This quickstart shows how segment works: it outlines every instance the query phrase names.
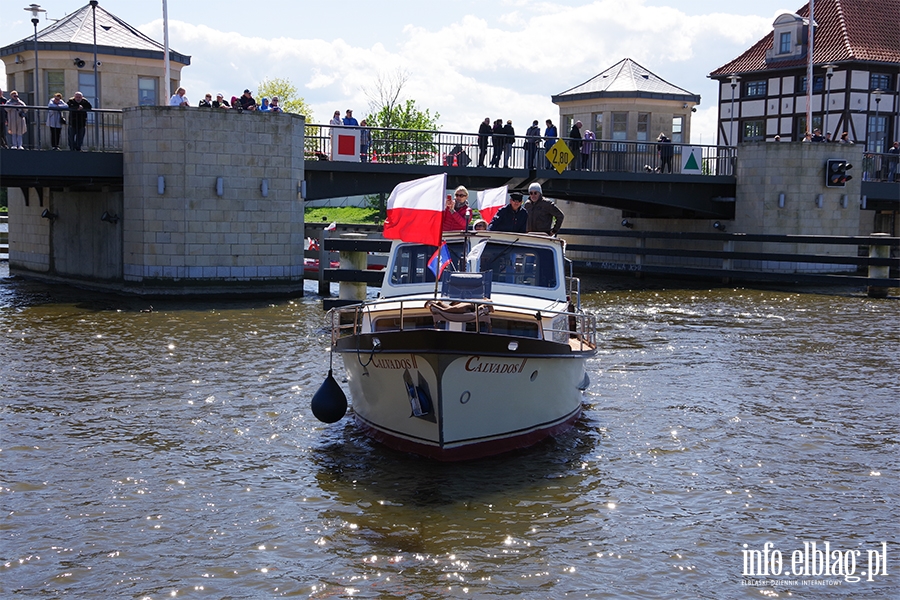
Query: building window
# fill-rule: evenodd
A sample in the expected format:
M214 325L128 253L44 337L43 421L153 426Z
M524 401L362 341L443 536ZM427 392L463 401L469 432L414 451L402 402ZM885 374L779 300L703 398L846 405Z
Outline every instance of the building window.
M765 124L764 120L749 120L742 123L742 142L760 141L764 139L765 135Z
M638 113L637 128L637 141L647 141L649 138L649 133L650 113Z
M600 140L603 139L603 113L595 113L593 116L594 132L596 139Z
M23 87L17 89L20 100L24 101L28 105L36 105L36 101L34 97L35 90L34 89L34 70L24 72L25 79ZM17 88L9 88L13 90Z
M891 89L891 76L888 74L871 73L870 76L870 90L874 90L878 89L887 91Z
M92 104L93 108L101 108L99 105L99 100L97 96L97 89L95 86L94 72L89 73L79 72L78 75L78 91L81 91L82 95ZM99 72L97 75L99 82Z
M779 54L787 54L791 52L791 32L784 32L780 34Z
M46 82L45 87L48 100L58 93L62 94L64 99L66 96L64 71L46 71Z
M628 113L622 112L614 112L612 115L612 139L617 140L627 140L627 117Z
M767 90L767 81L751 81L745 83L744 92L746 97L755 97L766 96Z
M825 78L822 74L817 76L814 76L813 93L822 93L825 87ZM806 76L797 79L797 88L796 93L804 94L807 90L807 80Z
M679 144L683 143L683 136L684 116L677 115L673 116L672 123L672 132L671 139L674 144Z
M807 132L811 133L815 129L819 129L821 132L822 126L822 116L813 116L813 129L808 129L805 115L803 116L798 116L796 120L796 126L795 130L796 134L793 138L797 141L802 140Z
M150 77L138 77L138 106L147 106L156 105L158 102L158 78Z
M873 153L884 153L886 149L885 146L885 138L887 119L886 115L880 115L876 118L873 114L868 117L867 127L866 150Z

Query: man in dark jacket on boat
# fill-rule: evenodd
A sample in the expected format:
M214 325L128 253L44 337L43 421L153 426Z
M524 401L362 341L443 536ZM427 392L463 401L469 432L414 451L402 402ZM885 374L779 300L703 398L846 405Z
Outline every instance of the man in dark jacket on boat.
M554 204L543 198L541 185L536 182L529 185L529 198L524 207L527 213L526 233L543 233L555 236L561 228L564 218L562 211Z
M510 197L510 202L496 213L489 226L488 229L492 231L496 231L522 233L526 233L527 217L527 212L522 208L523 204L523 197L521 193L513 193Z

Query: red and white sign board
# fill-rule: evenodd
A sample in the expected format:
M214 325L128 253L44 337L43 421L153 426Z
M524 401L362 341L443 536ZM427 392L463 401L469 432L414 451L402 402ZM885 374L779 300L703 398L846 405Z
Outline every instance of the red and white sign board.
M343 128L332 128L331 133L331 139L332 153L331 160L335 161L356 162L360 162L360 131L357 129Z

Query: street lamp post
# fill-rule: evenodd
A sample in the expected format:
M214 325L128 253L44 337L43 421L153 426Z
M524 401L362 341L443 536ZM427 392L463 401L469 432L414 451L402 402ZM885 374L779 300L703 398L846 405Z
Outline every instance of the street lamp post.
M40 101L39 88L39 80L40 82L38 55L38 47L37 28L39 21L39 14L46 11L37 4L32 4L23 10L32 12L32 17L31 21L34 26L34 53L35 57L34 74L34 106L38 106ZM36 149L40 149L41 145L40 134L40 119L37 113L36 114L34 127L36 139Z
M824 127L826 132L830 131L828 122L830 103L830 84L836 65L830 64L825 65L826 73L826 96L824 120ZM840 136L836 130L834 131L833 142Z
M881 147L881 151L879 151L880 137L880 116L879 112L881 97L884 91L879 88L873 91L873 95L875 96L876 112L874 125L875 129L875 135L874 144L871 150L873 152L880 153L883 149L883 144Z
M736 146L734 135L734 121L735 119L734 110L735 90L740 77L733 73L729 78L731 87L731 119L729 131L730 141L729 139L730 145Z
M96 31L96 8L98 4L98 0L90 0L89 4L92 10L93 30L93 61L94 83L94 101L93 108L100 108L100 96L98 72L97 42ZM95 144L99 144L99 122L94 114L94 140Z

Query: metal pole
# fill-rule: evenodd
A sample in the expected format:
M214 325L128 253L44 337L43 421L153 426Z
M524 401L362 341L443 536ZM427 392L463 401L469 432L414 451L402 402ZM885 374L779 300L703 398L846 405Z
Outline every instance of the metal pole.
M38 49L37 27L39 20L35 11L35 16L31 19L34 26L34 51L35 57L34 80L34 105L38 106L40 102L39 87L39 72ZM40 134L41 133L39 112L31 111L35 113L34 127L36 138L36 149L40 150L41 146ZM34 7L38 5L31 5Z
M31 21L34 27L34 53L35 57L34 74L34 91L33 106L38 106L40 103L39 85L40 79L39 68L38 45L37 27L39 22L39 14L46 11L37 4L32 4L24 9L32 13L32 17ZM34 125L36 144L35 149L40 149L41 145L40 134L40 112L31 111L35 113ZM5 135L5 131L1 134Z
M92 9L93 25L93 61L94 83L94 103L93 108L97 109L100 108L100 94L98 72L97 45L96 28L96 8L98 4L98 0L90 0L90 5ZM99 146L99 123L96 115L94 115L94 142L95 146Z
M731 94L731 118L729 132L731 138L729 141L729 145L736 146L736 141L734 133L734 122L735 118L734 111L735 90L740 77L735 74L728 76L731 83L732 96Z
M875 134L874 145L871 150L873 152L879 152L880 132L880 123L879 125L880 111L879 113L882 90L877 89L872 92L876 96L875 100L876 106L875 125ZM883 152L883 145L882 150Z
M813 78L813 58L814 48L813 44L814 30L814 0L810 0L809 5L808 43L806 99L807 103L806 114L807 131L812 132L814 128L812 122L812 100Z
M163 105L167 105L171 96L170 81L170 67L169 48L168 29L167 8L167 4L166 0L162 0L164 35L164 54L165 76L165 82L164 87L165 93Z
M827 77L826 87L825 120L823 124L827 133L829 129L828 120L829 116L830 100L830 83L832 78L835 65L830 64L826 66L826 79ZM838 132L835 128L833 139L832 141L838 141L834 138L840 137Z

